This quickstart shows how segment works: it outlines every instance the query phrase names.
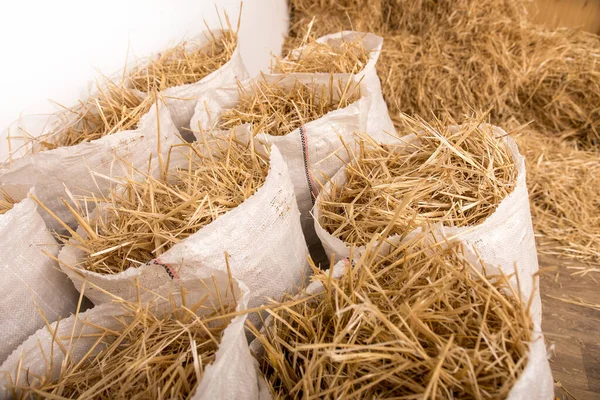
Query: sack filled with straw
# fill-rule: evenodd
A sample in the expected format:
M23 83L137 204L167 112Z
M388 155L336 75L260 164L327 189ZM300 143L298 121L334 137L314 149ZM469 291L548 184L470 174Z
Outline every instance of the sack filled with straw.
M0 183L35 187L37 197L42 201L49 212L41 212L50 229L65 232L64 226L58 223L52 214L54 214L70 227L76 227L76 222L63 200L82 195L91 196L99 196L106 195L114 185L111 178L126 175L131 169L144 168L152 158L155 165L159 157L166 157L170 146L181 142L178 132L170 117L168 109L159 98L153 100L148 112L144 112L146 105L146 99L133 111L122 108L123 115L114 110L112 104L95 103L95 107L101 107L94 112L82 105L85 112L95 113L96 123L102 124L94 134L95 125L88 118L90 114L86 114L73 125L58 131L57 139L63 137L60 133L68 134L71 145L61 146L55 148L24 156L0 166ZM110 121L105 120L109 116L102 107L106 107L114 111ZM81 141L75 137L80 134L87 138ZM107 100L117 93L105 94Z
M259 361L275 398L431 398L482 399L551 398L553 393L553 382L540 327L531 321L527 296L522 298L519 290L507 283L505 275L488 275L485 260L467 258L468 250L460 246L426 242L418 236L403 243L392 239L384 246L372 243L351 267L346 259L327 271L315 270L312 283L301 298L290 298L274 305L262 331L254 331L258 339L253 345L260 344Z
M67 317L76 310L78 294L66 275L60 271L56 262L52 257L56 257L60 247L52 235L39 213L39 209L36 204L29 196L35 193L33 189L24 186L12 185L0 185L0 251L2 255L0 266L3 272L0 288L3 298L0 307L0 362L4 360L20 343L36 331L44 326L44 320L37 310L42 311L46 317L52 320L62 317Z
M190 122L198 98L203 92L233 83L237 80L243 80L249 77L239 51L237 34L239 27L234 31L231 26L229 19L225 14L226 22L219 30L212 30L207 27L206 31L189 41L184 41L157 54L141 64L133 66L126 80L126 85L141 94L159 91L165 98L175 124L186 139L193 140L193 135L189 132Z
M177 283L168 284L150 293L140 286L138 300L129 302L115 297L111 302L47 325L21 344L1 366L2 375L0 398L87 398L91 399L128 398L162 399L166 398L199 399L231 398L258 399L258 381L255 363L249 351L244 326L249 293L246 287L223 272L206 270Z
M357 130L365 130L369 102L358 84L349 76L339 79L327 74L311 74L303 78L292 75L273 76L267 75L231 86L223 87L207 93L199 99L191 125L200 140L203 131L216 128L227 134L228 130L234 128L239 131L250 130L258 142L276 144L289 168L302 218L303 229L309 245L317 242L309 212L320 185L321 173L332 175L344 164L338 157L346 157L340 138L348 136Z
M82 277L96 286L87 289L86 296L96 304L111 300L107 292L128 299L135 297L135 282L139 281L146 288L156 288L168 280L184 277L198 268L231 269L234 277L243 280L252 290L251 305L261 304L266 297L278 298L284 291L294 291L301 283L306 271L306 244L302 236L298 211L287 169L277 148L273 147L269 152L231 135L226 138L216 138L174 148L159 179L147 173L142 180L137 177L126 178L108 197L101 199L86 199L72 213L80 224L59 254L60 266L71 278L78 290L83 286ZM97 204L96 212L86 213L87 204ZM225 265L223 255L226 251L231 256Z
M508 273L513 270L515 263L521 266L520 279L528 287L533 286L538 265L527 190L524 159L513 140L500 128L483 123L483 116L478 116L461 125L447 125L448 121L432 125L406 117L408 123L412 124L412 134L402 137L397 144L379 144L364 136L347 165L331 178L317 199L314 210L315 228L328 255L335 254L336 259L347 257L352 246L364 246L383 231L393 219L391 235L405 236L413 230L436 224L449 240L461 240ZM394 219L395 210L401 210L400 218ZM539 312L540 304L534 304L533 311Z
M382 94L380 81L375 68L379 59L383 43L383 38L374 34L351 31L344 31L323 36L317 39L310 33L312 26L311 22L303 39L298 48L291 50L285 58L276 58L271 68L272 74L297 74L301 76L305 74L332 74L338 77L348 73L356 82L360 82L361 88L370 98L369 117L367 121L367 132L378 137L385 132L393 134L395 130Z

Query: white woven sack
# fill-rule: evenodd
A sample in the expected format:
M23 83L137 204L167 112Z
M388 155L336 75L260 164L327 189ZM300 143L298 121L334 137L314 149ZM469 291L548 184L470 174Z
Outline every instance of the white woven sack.
M532 314L532 318L534 323L527 364L509 393L507 400L554 399L554 384L545 346L544 339L541 327L541 321L535 321L536 316ZM484 261L486 273L490 276L495 274L494 263L489 263L485 256L479 257L471 251L467 244L463 248L466 257L473 266L480 267ZM348 265L347 261L341 260L334 267L332 277L337 278L341 277ZM305 291L309 294L317 294L323 291L323 285L319 282L312 282ZM389 238L389 243L398 243L399 237ZM539 290L536 289L534 295L538 300L540 297ZM259 344L252 342L253 349ZM531 292L523 299L526 302ZM386 246L384 246L381 251L385 251ZM267 320L267 324L271 321Z
M308 275L308 250L302 234L299 217L299 213L287 168L278 149L274 145L271 150L269 172L263 185L250 198L167 251L155 262L139 267L131 267L119 274L101 274L77 268L85 254L82 250L68 244L58 253L62 268L71 278L80 291L83 278L106 291L127 299L136 296L135 283L137 279L145 288L157 288L173 277L184 277L197 269L206 267L221 270L227 270L225 252L229 255L229 267L233 276L248 285L251 291L250 307L265 303L265 298L278 298L284 293L302 287L303 279ZM101 290L87 285L85 294L95 305L108 301L110 297ZM78 233L86 235L80 227Z
M242 59L238 44L229 61L227 62L217 70L209 74L197 82L189 84L168 88L160 92L164 99L170 111L173 122L180 132L182 136L187 140L193 140L193 135L189 131L191 119L199 96L210 90L234 83L238 80L244 80L248 78L248 73ZM218 40L226 30L219 29L212 31L212 34L206 31L194 38L186 49L192 51L205 46L213 40L213 36ZM146 93L135 90L142 97L146 96Z
M77 225L74 218L62 201L69 198L69 193L76 195L103 195L108 193L113 183L109 178L127 175L134 167L145 171L151 158L154 166L158 165L157 157L159 148L165 160L171 145L182 142L172 121L167 107L159 101L158 106L154 105L146 115L142 117L136 129L119 132L96 140L67 147L61 147L17 159L11 164L0 165L0 184L18 184L34 187L39 200L63 221L73 228ZM64 231L63 227L47 212L42 210L41 214L51 230Z
M352 76L355 81L362 83L361 87L370 99L369 116L367 123L367 129L369 133L378 137L381 136L381 132L394 133L395 129L382 94L381 85L376 69L376 64L381 53L384 39L376 34L353 31L343 31L326 35L321 37L316 40L317 43L327 44L335 49L339 47L344 42L350 42L361 41L363 48L370 53L366 66L360 71ZM324 73L293 73L289 75L301 78L308 78L312 75L330 76L332 74ZM303 51L304 47L300 47L292 51L292 58L296 58ZM335 77L341 77L348 76L348 74L334 74Z
M60 316L68 317L76 308L79 295L66 275L59 270L58 265L49 255L56 257L59 250L59 246L47 228L45 222L38 213L36 203L28 197L34 191L22 186L0 186L4 190L16 200L21 200L13 208L0 216L0 252L2 256L0 263L3 274L0 284L2 299L0 303L0 361L4 360L20 343L44 325L44 321L39 311L42 311L47 319L54 320Z
M70 361L77 362L83 358L96 341L98 337L78 337L83 334L93 334L98 331L89 325L93 324L111 329L117 329L122 326L115 318L124 315L123 308L114 302L100 305L78 315L53 323L50 328L57 333L54 337L49 329L43 327L22 343L6 360L0 368L0 399L12 398L11 393L6 387L10 378L15 384L15 377L19 376L19 383L23 384L27 379L35 381L36 377L51 373L54 380L58 377L65 354L54 340L60 340L64 348L69 349ZM233 318L224 332L213 363L205 368L203 376L192 399L246 399L251 400L258 399L258 380L257 365L249 350L244 328L247 313ZM186 303L192 304L202 300L206 295L208 301L216 305L221 301L226 304L235 300L230 289L229 276L222 271L198 270L176 284L168 283L154 291L154 294L145 293L142 297L142 303L148 303L159 314L171 308L170 299L181 305L181 287L186 289ZM250 294L244 284L234 280L237 304L236 311L246 311ZM70 336L79 338L69 343ZM48 370L48 364L52 360L52 370Z
M310 210L313 204L313 196L311 192L316 194L325 181L324 176L331 176L344 164L342 160L348 158L346 150L343 146L340 137L351 143L351 138L356 131L365 131L369 104L369 99L361 89L361 98L348 106L331 112L283 136L274 136L262 133L255 136L257 141L277 145L289 169L301 215L302 226L308 245L319 242L315 234ZM235 106L239 100L238 85L232 85L211 91L199 98L195 113L190 125L200 140L199 131L213 128L222 112ZM330 85L331 76L311 74L305 77L264 75L255 79L275 82L283 87L292 87L297 80L305 84ZM254 79L241 83L250 93ZM239 127L240 130L246 130L250 128L246 124ZM346 76L341 82L347 82L350 76ZM230 133L223 130L223 136Z
M502 200L493 214L476 226L464 227L446 227L438 225L437 229L439 237L445 237L452 241L460 241L468 248L474 248L486 261L489 265L499 268L507 275L514 274L516 265L520 287L523 294L527 299L537 286L537 280L538 262L526 183L525 159L519 152L516 144L501 128L493 127L494 131L499 137L503 137L515 163L518 173L516 186L508 196ZM331 185L328 183L317 200L314 210L315 229L328 255L334 255L337 261L350 255L350 247L341 240L333 236L319 225L319 203L324 200L329 192ZM541 302L539 296L535 296L532 306L532 318L541 325ZM347 180L344 167L331 179L337 186L341 185ZM513 275L512 283L517 285L517 277ZM406 137L400 140L410 140Z
M554 384L545 345L540 321L535 320L536 316L531 312L533 324L532 338L529 351L527 364L509 393L507 400L554 399ZM463 253L471 264L476 267L481 267L483 261L487 276L494 275L498 271L492 266L496 264L489 264L486 259L475 254L470 248L463 246ZM332 272L326 271L333 279L339 279L350 265L347 260L340 259L334 266ZM303 293L307 295L313 295L321 293L324 289L321 282L316 281L309 284ZM254 339L250 345L251 351L259 358L264 356L264 348L258 339ZM272 397L267 385L259 379L261 400L268 400ZM396 236L391 238L382 246L380 251L384 252L388 250L391 244L399 243L400 238ZM262 329L263 334L273 321L273 317L269 316L265 321L265 325ZM357 259L364 250L364 246L354 255ZM533 296L540 298L540 291L536 288ZM414 232L405 239L409 239L420 233ZM521 297L526 303L531 292L525 297Z

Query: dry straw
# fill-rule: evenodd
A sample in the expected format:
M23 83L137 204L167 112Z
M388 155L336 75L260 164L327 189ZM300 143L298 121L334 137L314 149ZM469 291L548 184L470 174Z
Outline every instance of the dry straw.
M395 209L405 203L406 207L402 217L394 221L391 233L403 235L413 228L435 222L440 222L447 226L471 226L480 223L493 213L499 204L515 187L517 174L514 162L503 138L497 137L490 125L482 124L484 117L472 118L459 127L448 126L446 122L439 121L435 126L405 117L406 122L413 125L414 138L401 145L379 144L365 137L361 139L358 154L351 154L351 160L345 167L347 180L342 184L331 183L330 191L324 195L318 204L320 216L319 222L325 230L347 243L359 245L366 245L375 234L381 233L394 217Z
M35 138L27 138L32 145L32 153L54 148L72 146L80 143L94 140L125 130L135 129L142 116L146 114L154 103L153 96L143 98L130 89L124 88L121 84L114 82L107 78L103 78L96 86L96 92L86 100L71 108L67 108L59 114L59 121L64 121L55 132Z
M53 339L66 353L57 379L30 376L23 384L12 387L14 398L42 398L61 399L65 398L124 399L186 399L192 396L202 378L205 368L213 362L224 330L233 316L235 305L209 301L206 297L194 304L186 304L185 297L182 292L182 305L177 305L172 299L169 309L165 314L164 307L158 307L152 302L146 303L117 300L121 311L114 319L119 325L110 329L83 319L78 319L88 332L85 336L97 338L82 360L74 360L67 344L76 343L83 332L79 333L74 330L71 337L57 337Z
M517 1L474 0L444 1L381 0L373 2L353 0L318 1L292 0L290 4L291 18L290 38L287 47L297 46L305 35L305 28L316 15L312 33L318 36L344 29L367 30L385 36L384 46L377 67L382 83L383 92L392 116L402 112L430 119L432 110L437 116L445 112L457 119L472 109L486 110L492 107L492 123L501 124L505 119L515 117L524 123L533 118L536 129L559 136L573 138L587 146L598 144L600 120L600 37L568 29L549 31L530 22L525 2Z
M526 365L532 325L527 306L519 301L515 291L508 288L506 277L486 277L465 259L460 248L429 248L416 241L392 249L386 256L375 247L369 247L353 268L347 268L339 279L334 279L326 272L315 269L314 280L323 284L324 290L317 294L307 295L304 299L279 303L277 309L269 311L274 323L257 336L266 349L260 365L276 398L455 398L504 399Z
M237 45L237 35L229 29L217 38L209 29L210 41L203 46L194 48L195 42L183 42L165 51L156 59L134 70L130 75L119 82L104 78L96 86L96 92L84 101L71 108L60 106L65 109L58 117L62 124L56 131L41 137L26 137L27 144L31 146L31 153L62 147L71 146L84 142L88 142L124 130L135 129L142 116L146 114L154 103L155 92L171 87L197 82L229 61ZM138 91L150 94L150 96L141 95ZM227 17L227 25L231 26Z
M237 45L237 34L229 29L217 37L208 29L211 41L200 47L196 42L182 42L160 54L157 58L132 72L127 79L133 88L145 92L160 91L172 87L194 83L220 68L229 61Z
M188 164L175 168L166 167L162 178L156 178L148 174L141 180L131 178L125 180L105 199L85 199L85 203L97 205L102 211L88 216L87 206L71 210L86 235L81 235L71 231L73 237L68 244L84 250L87 256L79 267L102 274L117 274L132 266L138 266L158 257L174 245L180 242L240 204L252 195L264 182L268 172L268 160L255 152L253 145L240 143L232 137L209 143L219 149L213 154L208 154L201 149L209 142L179 146L187 154Z
M586 262L600 263L600 165L598 152L579 150L557 140L548 138L534 131L529 130L522 133L516 138L528 161L527 168L531 208L534 224L537 234L538 251L541 253L566 256Z
M18 202L7 193L4 189L0 189L0 215L4 214L13 208L13 206Z
M284 85L279 81L255 80L249 87L245 87L240 83L238 87L240 97L236 106L223 112L220 116L218 122L219 128L227 130L242 124L252 124L252 130L254 134L265 133L275 136L283 136L305 124L319 118L332 111L346 107L360 98L359 85L351 80L344 83L336 81L332 75L328 84L322 84L304 83L297 80L293 82L291 86Z
M289 54L286 58L275 58L274 63L271 67L272 72L279 73L358 73L365 67L369 59L369 52L365 49L361 40L343 40L339 45L333 46L327 43L320 43L316 41L316 37L310 33L312 26L312 21L307 30L307 32L300 45L302 49Z

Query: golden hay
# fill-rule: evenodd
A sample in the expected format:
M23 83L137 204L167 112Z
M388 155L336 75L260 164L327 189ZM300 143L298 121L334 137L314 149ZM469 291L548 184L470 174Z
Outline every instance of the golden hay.
M85 199L89 203L95 203L105 211L90 217L84 210L71 210L85 232L85 238L75 232L72 241L66 243L82 249L88 254L80 268L106 274L117 274L132 266L138 266L158 257L174 245L188 237L249 198L263 184L268 173L268 159L255 153L252 145L241 144L231 137L221 143L220 155L201 155L202 144L187 144L189 163L186 167L168 169L164 172L165 180L146 175L144 180L126 179L105 199Z
M207 301L179 306L173 304L167 313L157 313L154 306L131 302L119 301L124 315L114 319L121 325L117 328L109 329L80 319L81 323L96 334L98 338L92 348L98 351L95 355L91 350L83 360L75 362L68 353L65 361L62 365L58 379L53 380L43 377L36 385L13 386L14 397L23 399L32 398L140 399L190 399L203 376L205 367L213 362L224 330L227 326L235 309L234 304L213 304ZM198 316L194 313L203 309L204 316ZM66 343L70 338L55 338ZM77 341L78 336L75 332L73 339Z
M278 81L270 82L263 80L254 81L249 88L245 88L240 84L238 88L241 98L236 106L223 112L219 118L218 125L219 129L228 130L244 123L252 124L252 130L254 134L265 133L275 136L283 136L305 124L321 117L330 112L347 106L360 98L359 85L350 80L345 84L335 82L332 76L328 84L306 84L296 80L290 88L280 85Z
M394 248L387 255L379 255L376 248L369 247L354 267L348 268L340 279L332 279L328 273L315 269L314 280L323 283L324 291L296 300L276 304L277 308L269 311L274 323L262 333L254 331L265 349L261 367L276 398L461 398L504 399L525 367L532 327L528 307L518 300L514 291L509 296L505 277L486 277L465 259L460 248L433 249L416 242Z
M327 0L292 0L287 3L290 15L289 39L302 38L305 34L304 30L313 18L317 17L313 30L314 34L318 37L330 33L347 29L352 29L363 32L377 32L383 17L381 5L382 0L341 0L337 1ZM288 40L287 49L293 44ZM297 41L292 45L297 46Z
M366 65L369 59L369 52L365 49L361 40L343 40L339 46L332 46L326 43L318 43L315 36L310 34L310 26L307 33L300 45L302 49L292 53L288 54L286 58L275 58L270 70L274 73L349 73L355 74L361 71Z
M127 80L134 88L143 92L161 91L171 87L194 83L199 81L206 76L215 71L229 61L237 45L237 34L230 30L224 31L222 35L217 38L209 31L212 38L206 45L189 51L190 46L194 46L194 42L183 42L167 50L146 65L133 71Z
M18 202L7 193L4 189L0 189L0 215L4 214L13 208L13 206Z
M517 174L515 165L503 138L497 138L490 125L480 125L484 118L473 118L456 130L440 122L435 127L421 121L411 121L416 140L400 146L380 144L363 137L358 155L353 156L345 168L347 176L346 181L338 186L332 183L329 191L318 201L320 225L330 233L347 243L360 246L369 243L374 235L382 232L394 217L395 209L405 204L403 216L393 222L392 234L404 235L415 227L440 222L448 226L468 226L480 223L493 213L499 204L515 187Z
M540 253L566 256L586 262L600 263L600 165L598 152L579 150L553 139L533 131L527 131L515 138L528 161L527 166L527 175L533 221L537 234L538 249Z
M141 117L146 114L154 103L153 95L143 99L130 89L125 88L107 78L103 78L102 82L96 85L97 92L73 108L65 108L58 117L62 120L67 122L54 132L35 138L27 138L32 144L32 153L62 147L72 146L83 142L87 142L125 130L135 129Z

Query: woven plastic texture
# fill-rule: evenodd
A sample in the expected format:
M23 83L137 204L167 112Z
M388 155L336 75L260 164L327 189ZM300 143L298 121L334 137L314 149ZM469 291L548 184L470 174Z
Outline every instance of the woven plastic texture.
M68 317L76 308L79 295L66 275L58 269L58 264L49 255L56 257L59 250L59 245L47 228L44 221L37 211L36 203L27 196L34 192L25 187L0 186L15 199L22 199L11 210L0 216L0 251L3 255L0 264L3 275L0 281L0 291L2 298L0 305L0 361L4 360L20 343L45 324L40 312L50 321L56 320L59 316Z

